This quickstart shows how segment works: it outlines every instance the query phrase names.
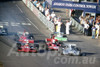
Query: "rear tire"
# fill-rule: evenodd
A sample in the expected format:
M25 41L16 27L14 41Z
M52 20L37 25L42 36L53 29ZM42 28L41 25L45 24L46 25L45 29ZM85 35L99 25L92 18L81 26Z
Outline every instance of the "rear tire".
M80 54L80 56L87 56L85 55L87 54L84 53Z
M21 45L21 43L17 43L17 50L22 50Z
M36 52L35 53L39 52L39 44L34 44L35 49L36 47Z
M34 34L29 34L29 39L30 37L33 41L35 39L33 35Z

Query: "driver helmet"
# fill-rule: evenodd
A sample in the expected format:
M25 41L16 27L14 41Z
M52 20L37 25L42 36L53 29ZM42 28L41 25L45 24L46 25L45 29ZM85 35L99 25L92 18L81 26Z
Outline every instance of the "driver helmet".
M55 43L55 40L53 38L52 42Z

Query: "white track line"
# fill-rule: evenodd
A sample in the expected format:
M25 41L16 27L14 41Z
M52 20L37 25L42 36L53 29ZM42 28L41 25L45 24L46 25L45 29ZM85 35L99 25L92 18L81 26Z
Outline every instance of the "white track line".
M32 22L29 18L25 18L34 26L35 26L35 28L39 30L37 26L33 23Z
M19 6L17 5L16 5L21 12L22 14L23 12Z

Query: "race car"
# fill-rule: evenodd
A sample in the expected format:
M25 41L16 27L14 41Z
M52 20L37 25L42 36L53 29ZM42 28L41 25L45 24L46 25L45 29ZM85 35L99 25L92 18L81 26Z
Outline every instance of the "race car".
M17 43L17 51L20 52L32 52L37 53L39 49L39 45L38 44L28 43Z
M46 44L46 50L58 50L60 48L58 47L62 45L60 44L59 43L57 39L48 39L48 38L45 40Z
M63 55L78 56L81 56L82 55L81 50L80 48L76 47L76 44L68 44L66 43L62 45L63 46L59 48L58 52L62 54Z
M0 26L0 35L8 35L8 31L6 27L5 29L4 26Z
M57 39L59 42L66 41L68 41L68 39L66 35L63 34L65 33L59 32L61 33L56 32L53 34L51 34L51 38Z
M15 36L15 40L19 42L26 43L34 43L34 36L28 32L18 32Z

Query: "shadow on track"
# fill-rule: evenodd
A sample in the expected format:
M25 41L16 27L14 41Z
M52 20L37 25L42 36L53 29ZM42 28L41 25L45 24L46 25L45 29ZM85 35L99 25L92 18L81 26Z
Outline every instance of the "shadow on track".
M97 54L95 53L84 52L81 54L86 54L86 56L89 56Z
M68 42L82 42L84 41L74 40L68 40Z

